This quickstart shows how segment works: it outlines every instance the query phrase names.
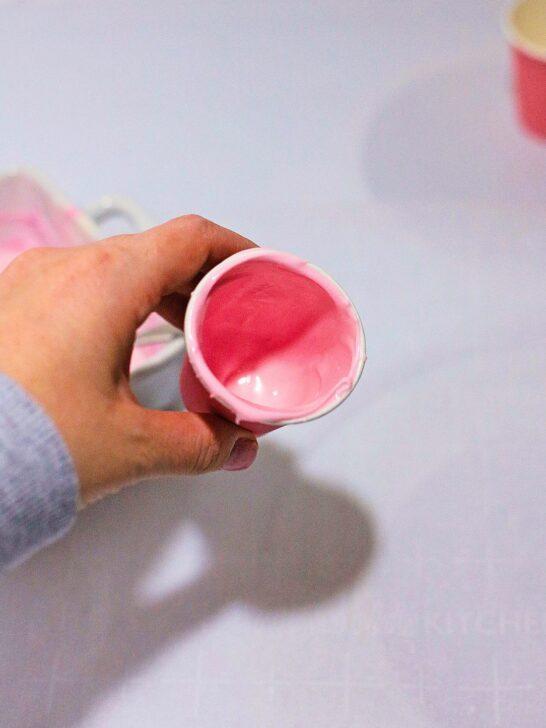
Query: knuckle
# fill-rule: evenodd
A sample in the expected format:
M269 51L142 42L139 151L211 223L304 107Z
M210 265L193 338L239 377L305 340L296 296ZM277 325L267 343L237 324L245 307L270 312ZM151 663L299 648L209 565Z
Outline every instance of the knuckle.
M66 270L67 274L71 274L74 276L87 276L92 273L97 273L102 280L101 274L105 273L105 268L109 263L111 259L111 254L105 249L98 246L92 246L85 250L78 251L80 254L76 256L70 261L71 265Z
M214 225L211 221L197 214L189 214L178 218L181 225L194 236L200 236L202 237L210 234Z
M125 468L132 478L143 478L160 469L161 464L158 460L158 455L155 448L154 440L146 430L145 424L141 423L136 420L130 428L126 426L125 439L129 443L128 452L128 461ZM131 408L134 403L128 403Z
M104 246L97 246L97 248L93 249L92 256L92 263L97 266L102 267L111 264L115 257L114 249Z
M115 274L122 270L126 264L127 254L124 250L122 242L115 244L101 244L95 245L89 248L87 257L81 260L81 265L84 270L103 282L108 281L112 281L111 274Z
M194 474L205 473L217 469L222 455L222 449L220 443L212 438L197 441L193 450L193 456L189 468L189 473Z

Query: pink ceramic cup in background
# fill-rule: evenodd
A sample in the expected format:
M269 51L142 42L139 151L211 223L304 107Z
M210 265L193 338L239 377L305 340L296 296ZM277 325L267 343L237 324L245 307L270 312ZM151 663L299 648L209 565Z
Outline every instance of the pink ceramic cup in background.
M324 271L293 255L255 247L231 256L208 273L193 291L185 317L186 356L181 375L181 394L188 410L202 413L215 412L260 435L284 425L305 422L325 415L344 401L353 390L362 372L366 358L364 332L356 310L342 289Z
M539 138L546 138L546 0L521 0L512 7L505 20L505 32L512 50L514 74L515 95L519 117L524 128Z

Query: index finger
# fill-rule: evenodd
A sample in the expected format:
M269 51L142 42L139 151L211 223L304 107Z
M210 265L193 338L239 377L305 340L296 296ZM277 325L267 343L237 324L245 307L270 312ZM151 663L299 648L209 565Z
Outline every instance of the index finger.
M132 258L131 272L140 290L144 289L157 302L162 298L178 291L185 291L188 285L198 274L211 268L229 256L242 250L255 247L253 242L234 232L197 215L187 215L175 219L132 237L131 242L127 247Z

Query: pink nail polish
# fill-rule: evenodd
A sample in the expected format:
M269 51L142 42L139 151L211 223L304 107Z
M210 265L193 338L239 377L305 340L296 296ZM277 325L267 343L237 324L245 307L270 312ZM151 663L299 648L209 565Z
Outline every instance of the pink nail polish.
M237 471L249 468L255 460L258 450L258 445L256 441L245 438L241 438L236 441L229 457L225 463L222 469L228 471Z

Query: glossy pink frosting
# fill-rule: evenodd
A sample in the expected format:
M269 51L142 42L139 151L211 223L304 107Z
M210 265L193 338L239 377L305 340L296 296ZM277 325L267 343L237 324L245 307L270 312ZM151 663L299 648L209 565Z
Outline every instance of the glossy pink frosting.
M193 294L185 324L189 359L199 380L212 397L233 412L237 420L275 424L318 416L338 405L353 388L361 372L365 357L362 328L355 310L344 292L322 271L292 255L261 249L238 253L213 270L201 283Z

